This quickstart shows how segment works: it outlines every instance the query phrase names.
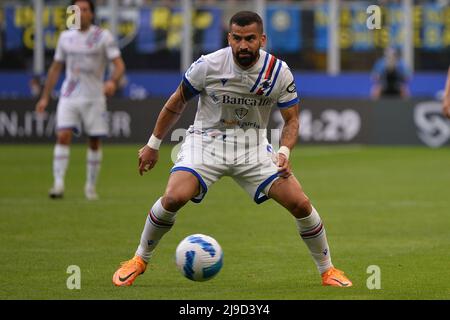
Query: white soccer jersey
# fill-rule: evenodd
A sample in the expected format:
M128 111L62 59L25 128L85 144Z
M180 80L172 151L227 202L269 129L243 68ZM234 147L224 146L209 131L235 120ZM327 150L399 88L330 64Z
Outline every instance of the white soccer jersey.
M61 91L61 98L80 99L97 99L104 98L103 85L105 70L109 61L120 56L120 51L111 33L95 25L91 25L88 31L84 32L77 30L66 30L61 33L55 53L54 58L55 60L66 64L66 76Z
M266 129L272 108L275 104L280 108L288 108L298 103L298 98L293 75L285 62L260 49L260 58L255 65L246 70L241 69L234 61L231 46L206 55L201 57L190 66L183 78L184 83L195 93L200 95L194 124L194 128L200 130L209 130L213 129L223 131L231 129Z

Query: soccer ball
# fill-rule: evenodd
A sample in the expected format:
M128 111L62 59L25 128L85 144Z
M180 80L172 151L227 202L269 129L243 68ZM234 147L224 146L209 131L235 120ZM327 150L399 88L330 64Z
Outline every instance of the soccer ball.
M220 245L215 239L209 236L201 234L195 234L187 237L180 242L176 250L176 264L179 271L187 278L194 281L205 281L213 278L221 270L223 263L223 253Z

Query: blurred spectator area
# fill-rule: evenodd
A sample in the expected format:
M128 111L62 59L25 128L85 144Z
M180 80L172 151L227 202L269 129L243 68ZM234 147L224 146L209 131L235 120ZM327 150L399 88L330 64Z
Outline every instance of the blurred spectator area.
M180 72L180 47L182 42L183 18L180 1L172 0L118 0L119 6L118 42L121 48L128 72ZM278 1L266 1L265 30L268 36L268 50L287 62L294 72L327 73L327 63L329 12L329 0L282 0ZM371 1L340 1L338 17L339 33L340 73L369 73L376 60L381 57L386 47L394 47L400 50L404 42L402 28L404 11L401 0L375 0ZM447 69L450 64L450 4L448 0L414 0L412 13L414 72L440 72ZM33 65L33 28L34 14L31 0L2 0L0 4L0 71L31 72ZM238 10L255 10L255 1L231 0L192 0L194 6L192 18L193 28L193 54L194 60L202 54L211 52L227 45L226 38L229 18ZM46 70L52 60L59 33L66 29L65 20L69 0L45 0L44 20L45 58ZM382 14L382 28L378 30L369 30L366 25L367 16L366 9L370 4L379 4ZM97 23L109 29L110 8L108 0L97 0Z

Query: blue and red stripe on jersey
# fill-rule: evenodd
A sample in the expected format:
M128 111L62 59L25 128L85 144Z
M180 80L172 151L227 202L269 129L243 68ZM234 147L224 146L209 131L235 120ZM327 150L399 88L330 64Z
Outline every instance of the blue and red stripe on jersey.
M270 96L269 95L274 87L278 77L279 73L280 72L282 63L281 60L278 60L278 65L277 70L275 74L275 76L272 82L269 90L266 94L266 96Z
M269 55L267 52L265 55L265 58L263 66L261 70L255 83L251 89L250 92L253 92L256 88L260 81L266 67L269 56Z
M262 85L264 85L264 82L268 81L271 79L273 72L273 71L278 60L278 59L275 58L275 56L271 55L269 64L265 73L265 75L259 86L259 88L256 93L258 95L263 95L266 88L262 88L261 84Z
M260 72L256 81L250 91L250 92L254 92L256 90L256 95L261 95L265 94L267 96L270 94L274 87L278 77L281 67L282 61L278 59L274 56L270 54L266 53L266 54L263 66Z
M73 93L75 89L78 85L79 84L79 80L75 80L71 79L68 83L63 94L61 95L64 97L68 97Z

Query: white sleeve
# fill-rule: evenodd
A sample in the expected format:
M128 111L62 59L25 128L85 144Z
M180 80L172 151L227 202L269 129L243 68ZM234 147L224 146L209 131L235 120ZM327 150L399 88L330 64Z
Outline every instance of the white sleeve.
M280 108L288 108L298 103L299 101L298 97L294 78L289 68L284 64L281 76L281 84L280 82L281 88L280 95L277 101L277 106Z
M121 56L121 53L116 41L111 33L107 30L103 30L105 39L105 47L106 57L110 60L112 60L116 58Z
M193 63L185 73L183 77L183 83L195 94L199 94L204 88L206 76L207 67L207 63L202 55L198 60Z
M57 45L54 56L54 60L60 62L65 62L66 58L66 53L64 50L62 43L63 43L62 38L63 40L63 33L60 34Z

